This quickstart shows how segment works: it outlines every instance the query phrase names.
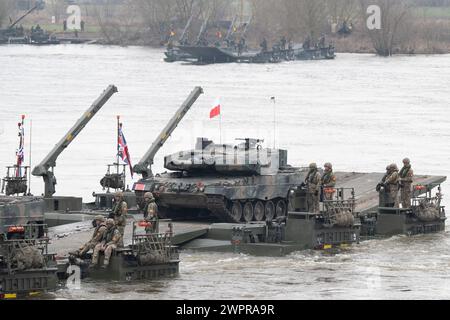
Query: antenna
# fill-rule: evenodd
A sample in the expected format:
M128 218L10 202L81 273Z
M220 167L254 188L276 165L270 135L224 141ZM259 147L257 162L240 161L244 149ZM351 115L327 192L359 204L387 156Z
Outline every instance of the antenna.
M32 121L30 118L30 130L29 147L29 167L32 168ZM31 195L31 172L29 172L28 175L29 180L28 187L28 195Z
M274 96L273 96L270 98L273 103L273 147L275 150L276 146L276 100Z

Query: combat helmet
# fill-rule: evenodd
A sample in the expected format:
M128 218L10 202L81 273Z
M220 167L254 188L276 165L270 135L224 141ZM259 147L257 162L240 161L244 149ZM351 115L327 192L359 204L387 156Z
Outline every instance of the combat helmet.
M102 215L96 215L94 219L96 221L106 222L105 221L105 217Z
M389 168L394 171L398 171L398 168L396 164L394 163L393 163L389 165Z
M152 192L146 192L144 195L144 199L148 199L147 198L151 200L154 200L154 196L153 196Z

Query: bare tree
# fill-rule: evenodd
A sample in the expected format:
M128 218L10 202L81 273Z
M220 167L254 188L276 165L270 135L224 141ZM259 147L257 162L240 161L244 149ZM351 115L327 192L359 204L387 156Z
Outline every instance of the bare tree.
M314 38L318 36L323 30L326 20L326 2L323 0L316 0L312 1L306 0L284 0L284 4L287 15L285 20L292 26L303 33L309 35Z
M63 0L51 0L47 1L51 13L55 18L57 24L60 20L61 16L65 14L65 11L66 5Z
M340 25L345 23L348 24L358 18L360 12L357 0L326 0L327 11L329 16L329 23L332 24Z
M136 1L130 0L126 0L124 4L120 5L112 1L106 1L103 5L93 6L92 11L93 16L95 17L102 33L108 44L117 44L124 45L135 42L141 38L140 35L139 29L136 24L136 12L138 11L136 7Z
M11 16L13 9L13 1L11 0L1 0L0 3L0 27L2 27L4 25L9 25L9 17Z
M411 32L411 10L412 6L408 1L390 0L360 0L363 17L367 17L366 11L369 5L376 5L380 8L381 14L381 28L371 30L366 28L368 34L371 40L373 46L377 54L383 56L389 56L395 53L394 50L396 46L402 46L408 37L408 33Z

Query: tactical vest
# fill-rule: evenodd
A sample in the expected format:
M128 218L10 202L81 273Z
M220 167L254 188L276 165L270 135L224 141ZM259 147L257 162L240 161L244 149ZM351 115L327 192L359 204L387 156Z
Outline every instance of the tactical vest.
M114 215L116 216L122 214L121 210L122 206L122 202L123 204L124 200L122 200L117 203L115 203L112 209Z
M148 203L147 202L144 208L144 218L147 218L148 214L148 209L151 204L154 204L156 208L156 212L155 213L157 217L158 206L157 208L157 206L154 200L152 201Z
M105 243L107 243L111 242L114 236L115 231L118 230L117 227L113 226L115 227L110 228L112 229L107 230L103 238L103 241L104 239Z
M330 183L332 179L331 178L333 177L333 173L331 170L330 172L326 172L322 177L322 183L324 184L328 184Z
M316 176L317 170L313 170L315 171L309 171L307 176L305 180L310 183L316 184L315 183L315 182L311 180Z
M96 237L101 227L106 227L106 224L104 223L102 223L99 225L94 229L93 238Z
M404 167L400 170L399 174L400 178L406 178L411 168L411 166L407 166L409 167Z

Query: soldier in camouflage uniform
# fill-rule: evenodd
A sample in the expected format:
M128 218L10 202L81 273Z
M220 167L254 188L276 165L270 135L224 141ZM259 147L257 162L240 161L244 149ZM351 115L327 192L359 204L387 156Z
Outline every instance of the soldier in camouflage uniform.
M112 250L117 248L121 246L122 236L115 223L113 219L107 219L106 223L107 229L103 236L102 241L95 246L94 251L92 258L91 267L97 266L100 252L104 252L104 262L102 268L108 268L109 262L112 252Z
M398 168L396 164L392 164L389 166L389 170L385 179L384 183L385 189L385 193L386 191L388 195L387 200L386 207L398 207L398 189L399 179Z
M412 191L411 187L413 180L413 171L411 167L410 161L408 158L404 158L406 159L403 159L403 166L399 173L399 177L400 187L401 198L402 208L410 208L411 206L411 201Z
M110 215L110 218L114 219L117 228L121 234L123 240L124 234L124 232L126 224L126 218L128 210L127 204L125 200L122 192L116 192L115 197L115 202L112 208L112 211Z
M324 197L325 200L333 200L333 197L335 190L334 188L336 183L336 177L332 169L332 164L328 162L324 164L324 173L321 179L321 183Z
M144 217L145 221L150 222L150 225L145 228L146 233L158 233L159 231L158 207L156 203L152 193L147 191L144 195L145 206L144 209Z
M77 250L74 254L75 255L79 257L83 257L89 250L94 249L97 244L102 240L105 233L106 233L107 229L105 222L105 218L101 215L99 215L95 217L96 226L93 233L91 240L89 241Z
M305 180L305 182L307 189L307 198L308 212L319 213L319 207L320 197L319 193L320 189L321 177L320 173L318 171L317 166L314 162L309 165L309 171Z

